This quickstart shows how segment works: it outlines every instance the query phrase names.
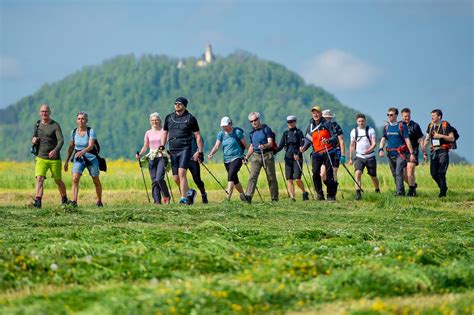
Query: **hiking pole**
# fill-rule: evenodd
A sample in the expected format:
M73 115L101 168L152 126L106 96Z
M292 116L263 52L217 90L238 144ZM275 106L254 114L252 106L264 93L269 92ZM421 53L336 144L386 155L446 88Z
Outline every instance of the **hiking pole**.
M168 184L169 189L173 203L175 203L174 197L171 186L168 173L165 168L166 173L166 177Z
M300 161L296 161L299 168L302 174L302 175L307 187L310 192L313 199L314 199L314 196L312 191L311 186L309 186L307 179L304 173L304 171L299 162Z
M309 162L305 159L304 154L303 152L303 159L305 163L307 170L307 171L310 177L311 174L308 163ZM315 185L313 180L313 188L314 188L316 192L316 187L314 185ZM311 186L308 185L308 188L311 192ZM311 193L313 197L314 198L316 197L312 194L314 193Z
M208 172L215 180L225 192L228 196L229 194L222 184L219 181L212 173L204 163L205 162L200 162L201 165L204 166L204 167Z
M349 170L345 165L344 163L341 163L348 173L352 179L361 191L362 192L364 192L360 185L356 180L352 174Z
M257 185L256 183L255 187L260 198L263 203L264 201L260 192L257 186ZM247 169L249 174L251 174L250 170L247 164L248 163L244 163L244 165L245 165Z
M281 164L282 163L278 163L280 168L283 179L287 193L288 198L291 198L289 192L285 178Z
M141 172L145 188L149 204L150 203L151 203L149 195L147 188L147 187L143 171L140 158L138 158L139 165ZM136 154L139 156L139 152L137 150Z

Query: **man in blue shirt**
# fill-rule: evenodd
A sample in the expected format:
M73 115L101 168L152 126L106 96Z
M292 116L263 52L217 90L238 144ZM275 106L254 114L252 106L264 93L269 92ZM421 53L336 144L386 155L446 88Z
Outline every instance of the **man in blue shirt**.
M250 133L250 145L245 160L246 161L250 159L251 165L251 172L245 196L246 197L241 199L244 201L250 202L255 191L258 177L262 167L264 167L266 174L272 201L278 201L279 196L277 179L275 170L274 151L273 153L274 141L274 135L270 127L261 123L260 119L261 115L257 112L251 112L248 116L249 121L252 125L253 129Z
M382 137L379 148L379 156L384 158L384 148L387 143L387 155L392 174L394 178L396 186L396 196L405 196L404 181L404 169L407 165L407 160L413 163L415 162L415 156L409 137L408 129L405 123L398 121L398 109L392 107L388 109L387 117L389 121L388 122L384 129L383 137Z

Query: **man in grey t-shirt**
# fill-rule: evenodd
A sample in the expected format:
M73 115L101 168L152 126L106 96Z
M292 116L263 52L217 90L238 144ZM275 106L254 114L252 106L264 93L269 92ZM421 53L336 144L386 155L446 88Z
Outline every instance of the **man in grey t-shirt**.
M45 181L47 171L50 170L52 177L55 181L58 187L59 192L61 196L62 204L67 204L67 197L65 184L62 180L61 165L60 151L64 143L63 135L59 124L50 118L51 110L48 104L42 104L40 107L40 113L41 119L36 123L32 139L32 144L38 146L38 154L36 158L35 168L36 186L36 191L35 200L33 204L34 208L41 208L42 204L42 198L44 191L44 179Z

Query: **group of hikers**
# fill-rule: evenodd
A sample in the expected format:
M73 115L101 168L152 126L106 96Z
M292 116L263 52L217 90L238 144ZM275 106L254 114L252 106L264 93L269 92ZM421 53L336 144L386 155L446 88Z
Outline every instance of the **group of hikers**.
M395 196L416 196L417 185L415 175L420 149L424 160L428 159L428 146L431 159L430 168L431 175L439 187L439 197L445 197L447 192L446 175L449 163L449 152L458 136L456 130L447 122L442 120L443 114L438 108L431 112L431 120L424 135L419 125L411 119L410 108L401 109L402 120L398 121L399 109L392 107L387 110L388 120L377 150L377 139L375 129L367 124L365 114L356 115L356 127L350 131L350 138L348 163L354 166L355 179L346 166L346 152L342 127L334 120L335 116L330 109L322 110L320 106L315 106L310 109L312 117L304 133L297 128L297 116L289 115L286 119L288 127L277 144L275 134L269 126L263 123L261 114L253 111L247 116L252 128L247 141L243 129L233 125L232 118L223 117L220 122L221 130L217 133L215 143L207 156L210 161L222 146L224 165L227 172L227 190L221 185L230 200L235 188L243 202L251 203L256 189L261 198L257 185L258 178L263 167L267 179L272 201L279 201L279 193L274 156L280 151L285 150L284 163L288 197L295 201L295 184L302 190L302 200L310 200L308 191L318 200L335 201L338 189L337 171L341 163L355 182L355 199L362 199L361 176L366 167L376 192L380 192L377 170L376 151L381 158L386 154L395 183ZM197 194L196 189L188 189L187 170L191 172L193 180L200 191L203 203L209 203L204 183L201 178L201 164L210 172L204 162L203 142L197 120L187 109L189 100L179 96L174 103L174 111L166 116L164 122L156 111L150 115L150 129L146 131L142 148L135 157L141 161L147 159L152 185L152 195L155 204L169 204L171 192L166 183L167 167L170 162L174 182L178 185L180 194L179 204L194 204ZM40 106L40 119L36 123L32 140L37 155L35 168L36 192L34 207L42 208L43 182L49 169L60 193L62 202L77 207L79 183L83 171L87 168L95 186L97 197L97 206L102 207L102 188L99 176L98 142L95 131L87 126L88 116L86 112L79 112L76 117L77 125L71 133L67 157L63 169L68 172L69 159L72 163L72 200L68 199L62 176L60 151L64 141L60 125L52 119L50 105L44 104ZM308 162L304 160L304 153L311 147L312 180L316 192L314 196L305 177L303 169L305 162L309 172ZM248 169L249 177L246 191L239 180L238 173L243 165ZM408 191L405 195L405 181L408 185ZM323 190L323 182L326 187L326 198ZM306 189L302 179L302 175L306 182Z

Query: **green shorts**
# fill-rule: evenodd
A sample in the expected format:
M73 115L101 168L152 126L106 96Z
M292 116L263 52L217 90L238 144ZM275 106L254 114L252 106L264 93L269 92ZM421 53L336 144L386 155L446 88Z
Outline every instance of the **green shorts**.
M46 174L48 170L51 170L52 178L56 180L61 179L62 177L62 173L61 169L62 165L61 160L49 160L36 157L35 172L35 177L40 176L46 178Z

